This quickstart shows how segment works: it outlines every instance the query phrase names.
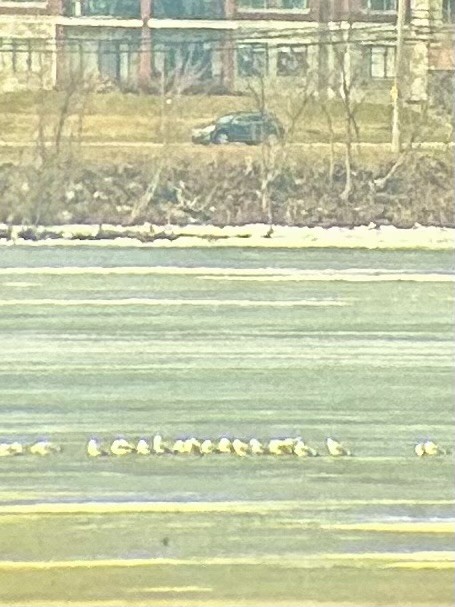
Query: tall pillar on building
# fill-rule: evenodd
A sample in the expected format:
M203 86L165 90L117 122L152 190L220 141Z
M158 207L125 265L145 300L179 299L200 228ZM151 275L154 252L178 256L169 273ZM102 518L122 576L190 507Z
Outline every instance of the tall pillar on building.
M442 0L413 0L410 2L411 24L416 27L421 26L427 26L433 24L439 24L442 22L443 6Z
M48 0L48 13L52 15L59 15L63 14L63 0Z
M59 25L54 25L54 39L48 48L52 48L52 65L51 74L52 72L51 82L52 86L57 88L63 84L65 75L64 35L64 28ZM63 14L63 0L48 0L47 11L50 15L58 16Z
M441 25L443 20L443 0L430 0L431 19L434 24Z
M139 63L138 84L141 91L149 91L150 89L152 78L152 31L150 27L149 21L153 14L153 0L140 0L142 25L141 34L141 38L139 58Z
M430 10L431 0L414 0L411 4L411 25L414 27L424 27L429 25L430 21L431 12Z
M235 88L235 39L233 33L229 30L224 33L222 41L221 48L222 74L222 86L230 92L232 92Z
M325 97L325 93L327 88L327 61L328 35L327 31L331 13L331 4L330 0L322 0L319 4L318 25L318 60L317 81L318 92L321 97Z
M450 12L444 16L443 5L443 0L433 0L431 8L432 12L432 19L433 33L430 49L430 62L431 66L435 71L435 76L444 78L444 74L452 73L452 79L455 60L454 45L453 22L450 22L450 16L453 20L453 16ZM448 3L446 9L451 7Z
M224 15L226 19L234 19L235 17L237 0L224 0Z
M65 28L60 25L55 25L55 42L53 46L53 87L58 88L64 86L67 72L66 67L65 42Z
M365 7L365 3L364 0L345 0L346 9L345 9L349 16L352 20L356 20L357 16L362 12Z
M222 76L223 80L222 84L229 92L233 92L235 88L235 36L233 32L229 30L226 30L223 37L221 55L222 61ZM231 20L235 19L236 13L236 8L237 0L224 0L224 18L227 20Z

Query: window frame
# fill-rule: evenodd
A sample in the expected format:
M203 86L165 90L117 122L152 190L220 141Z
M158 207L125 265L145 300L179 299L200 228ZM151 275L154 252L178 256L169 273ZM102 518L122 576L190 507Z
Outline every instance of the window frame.
M0 39L0 46L4 67L5 59L6 59L12 74L38 74L42 71L43 63L42 52L41 48L37 45L38 39L32 38L9 37Z
M246 42L238 45L236 49L236 71L238 76L242 78L265 77L269 75L269 46L265 43L258 43L254 42L250 43ZM240 65L240 54L242 50L249 49L251 50L252 63L251 61L252 69L252 73L244 73L243 69ZM264 56L264 62L263 69L259 70L255 69L254 57L255 53L258 49L262 51Z
M443 23L448 24L453 24L455 21L455 4L453 0L442 0L442 19Z
M375 14L396 14L398 6L397 0L367 0L367 12ZM390 2L394 2L394 8L380 8L372 6L372 2L377 2L382 1L383 3Z
M117 2L106 0L87 0L83 1L78 4L78 0L66 0L64 4L64 14L70 16L87 17L101 19L126 19L130 20L135 19L137 20L141 18L140 7L139 0L136 5L135 0L128 0L128 6L122 10L118 10L121 5ZM105 9L102 8L103 1L105 4ZM78 10L75 9L78 5Z
M369 64L369 79L375 81L379 81L392 80L395 75L396 49L396 45L375 45L369 47L369 52L368 56ZM374 75L373 68L373 54L375 50L380 50L383 52L382 59L383 76L378 76ZM392 65L392 73L389 73L389 60ZM392 57L389 57L391 53Z
M0 0L0 8L7 8L36 9L43 9L47 8L48 0Z
M192 0L191 5L189 0L181 0L177 5L176 0L159 0L154 2L153 7L153 17L159 19L199 20L215 20L224 19L224 4L219 0L199 0L199 2Z
M277 55L276 76L278 77L289 78L306 74L308 70L308 64L309 44L297 43L293 43L289 44L279 44L276 48ZM298 62L298 65L294 71L289 71L285 72L280 70L279 60L280 54L285 52L285 49L290 49L290 55L295 56L300 54L304 54L304 62ZM304 52L296 52L297 48Z
M283 6L279 7L269 5L274 0L257 0L264 5L262 6L250 6L242 4L250 2L251 4L256 0L238 0L237 10L240 12L273 13L281 13L285 14L287 13L308 14L310 11L310 0L300 0L306 5L301 7L287 7ZM281 4L285 3L287 1L291 2L294 0L280 0Z

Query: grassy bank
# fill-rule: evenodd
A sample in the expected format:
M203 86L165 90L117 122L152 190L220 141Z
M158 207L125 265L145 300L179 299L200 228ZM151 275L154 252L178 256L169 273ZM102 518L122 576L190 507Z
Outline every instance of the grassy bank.
M113 142L95 142L73 146L79 162L91 165L133 163L131 164L152 164L162 160L163 156L176 163L181 162L185 163L236 162L242 163L250 160L261 161L261 146L249 146L241 144L231 144L224 146L209 146L197 145L186 142L162 145L149 142L149 145L136 142ZM383 164L393 162L396 157L391 151L389 144L364 144L353 148L353 158L364 166L376 170ZM287 149L287 155L290 161L299 164L315 163L313 161L329 162L331 155L330 143L314 143L306 145L290 145ZM0 144L0 163L35 163L37 158L36 143L30 141L10 146ZM340 143L334 145L334 157L338 162L343 163L344 157L344 146ZM447 152L443 149L433 149L430 154L436 158L447 158Z
M88 142L97 141L156 142L180 143L189 141L191 129L195 126L208 123L218 116L236 111L257 109L254 102L250 96L202 96L194 95L178 97L166 100L156 96L112 93L90 95L78 102L83 104L83 117L82 140ZM0 95L0 130L2 139L6 141L33 141L37 128L40 112L48 118L58 113L64 102L64 93L50 92L29 93L9 93ZM356 117L360 138L364 142L387 143L391 138L391 107L372 103L367 99L359 105ZM319 103L313 101L307 104L295 126L293 141L306 143L329 142L331 138L329 125ZM431 141L447 141L448 135L447 125L442 118L433 116L426 119L425 126L419 133L419 139ZM344 141L345 115L341 102L333 101L329 105L335 141ZM419 108L408 107L403 115L404 139L408 138L420 119ZM276 96L267 103L278 115L285 125L289 122L287 97Z

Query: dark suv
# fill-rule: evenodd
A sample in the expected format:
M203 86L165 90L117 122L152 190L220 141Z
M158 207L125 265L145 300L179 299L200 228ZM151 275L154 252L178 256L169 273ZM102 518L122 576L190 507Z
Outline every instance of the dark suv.
M225 144L231 142L239 142L251 145L256 145L265 142L273 142L283 138L284 134L284 129L278 120L274 115L258 112L239 112L220 117L213 123L207 126L193 129L192 134L192 139L193 143L206 144Z

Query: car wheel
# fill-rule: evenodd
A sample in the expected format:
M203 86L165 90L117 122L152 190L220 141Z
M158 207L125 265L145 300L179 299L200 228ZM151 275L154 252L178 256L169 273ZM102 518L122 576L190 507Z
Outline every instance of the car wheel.
M221 132L216 133L213 139L214 144L223 145L229 143L229 138L227 133L223 131L219 131Z

